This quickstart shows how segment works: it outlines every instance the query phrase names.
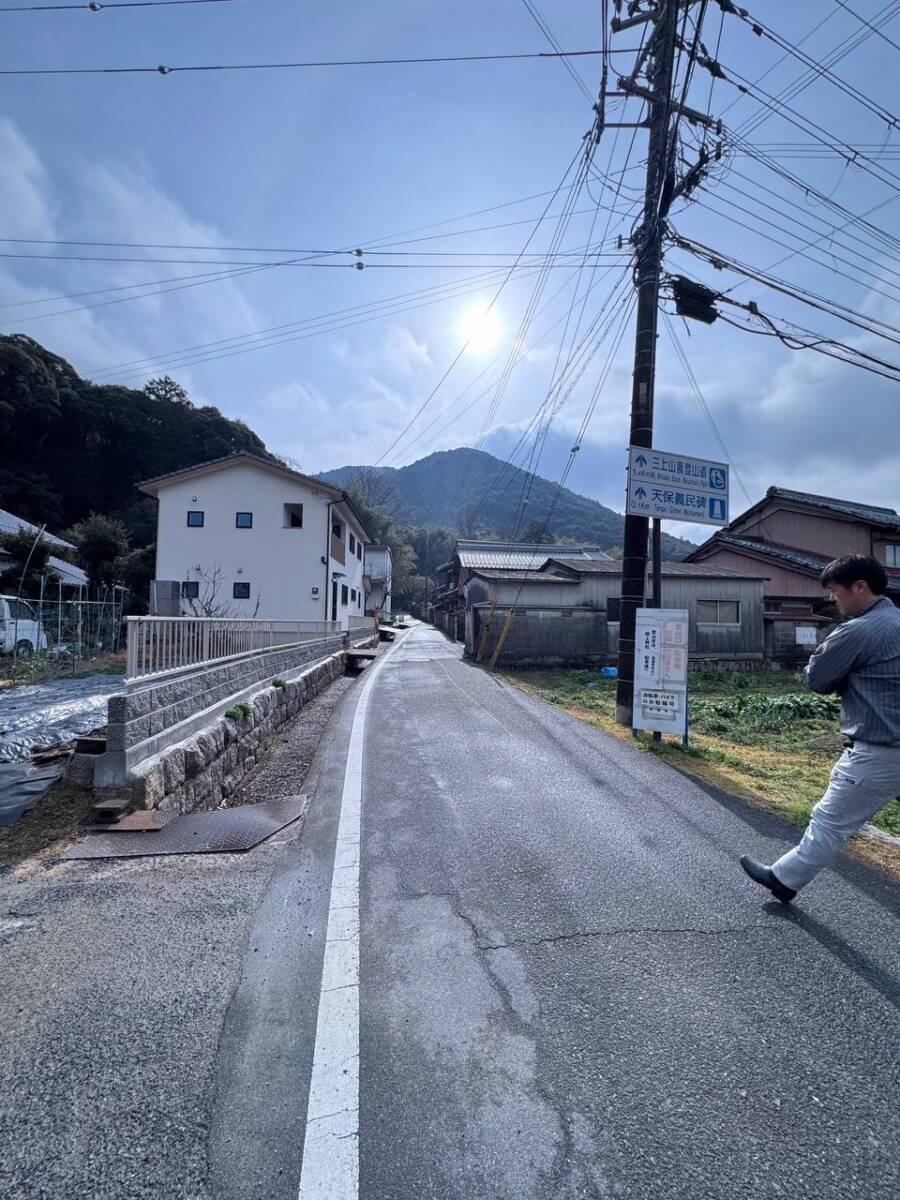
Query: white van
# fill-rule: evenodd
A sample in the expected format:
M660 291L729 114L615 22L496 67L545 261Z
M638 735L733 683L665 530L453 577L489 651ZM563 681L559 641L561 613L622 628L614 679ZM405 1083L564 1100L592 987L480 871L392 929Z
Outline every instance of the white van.
M0 654L14 654L18 657L30 657L34 652L47 649L48 643L46 635L31 605L27 602L11 596L0 595Z

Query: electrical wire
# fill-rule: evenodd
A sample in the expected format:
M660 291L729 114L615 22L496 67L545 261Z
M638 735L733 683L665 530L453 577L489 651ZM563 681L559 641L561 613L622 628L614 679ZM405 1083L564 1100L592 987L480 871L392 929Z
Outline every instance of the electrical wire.
M549 26L532 0L522 0L523 4L535 23L541 31L547 41L556 52L562 53L562 49ZM580 91L586 98L589 104L594 103L594 98L581 76L566 58L562 56L560 60Z
M162 65L156 67L20 68L0 68L0 76L49 76L159 74L278 70L436 64L551 59L602 56L602 50L579 50L574 51L442 56L374 59L251 63Z
M8 6L0 7L0 13L14 13L60 11L88 11L95 13L109 9L125 9L204 4L233 3L237 0L102 0L92 0L88 3L74 4L51 4Z

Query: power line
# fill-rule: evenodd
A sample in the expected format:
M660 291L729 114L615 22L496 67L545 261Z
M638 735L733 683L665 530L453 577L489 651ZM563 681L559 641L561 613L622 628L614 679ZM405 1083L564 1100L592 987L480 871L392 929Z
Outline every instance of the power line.
M562 55L561 47L548 24L532 0L523 0L523 4L531 17L555 51ZM563 56L560 60L580 91L586 98L589 103L594 103L594 98L578 72L569 62L567 58Z
M900 45L885 34L883 30L872 24L858 13L848 4L841 0L833 0L837 5L861 23L873 33L881 38L888 44L894 48L900 51Z
M222 3L233 3L237 0L105 0L101 3L97 0L91 0L91 3L75 4L52 4L0 7L0 13L5 12L14 13L60 11L88 11L95 13L109 9L137 8Z
M833 73L825 64L818 62L788 40L775 32L743 9L735 9L736 15L758 35L766 38L800 61L818 77L826 79L845 94L855 100L892 127L897 127L898 119L894 114L872 100L853 85Z
M170 75L176 73L304 69L436 64L551 59L602 56L602 50L580 50L576 51L533 52L519 53L348 60L318 60L314 61L185 65L148 67L32 68L1 68L0 76L103 75L144 74Z

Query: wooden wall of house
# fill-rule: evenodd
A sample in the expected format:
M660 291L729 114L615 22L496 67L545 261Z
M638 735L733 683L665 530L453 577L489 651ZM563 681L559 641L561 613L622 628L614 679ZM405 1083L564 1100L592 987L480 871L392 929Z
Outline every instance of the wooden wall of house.
M753 518L745 524L739 520L733 523L732 532L758 537L785 545L825 555L830 558L852 553L868 555L872 553L872 539L870 527L862 522L833 518L826 515L815 515L783 509L779 509Z
M704 563L744 573L763 574L768 577L764 582L764 593L768 596L791 597L809 597L821 600L824 594L816 578L784 566L768 562L762 562L733 548L723 548L702 559Z
M662 598L664 607L687 609L690 615L690 654L711 657L762 657L765 647L763 618L764 604L762 580L741 578L673 577L663 578ZM566 607L606 611L608 600L619 598L621 585L619 574L586 574L575 584L541 584L530 581L521 587L516 581L491 581L489 587L485 581L472 579L467 586L467 611L475 604L489 604L496 595L498 606L514 605L523 610L555 610ZM730 600L740 602L740 623L736 625L698 624L696 604L699 599ZM617 652L618 623L609 622L607 652L612 660Z
M488 581L473 576L465 586L466 608L475 604L490 603L496 600L501 605L535 608L583 607L579 593L578 581L558 583L532 581L522 584L516 580L492 580Z

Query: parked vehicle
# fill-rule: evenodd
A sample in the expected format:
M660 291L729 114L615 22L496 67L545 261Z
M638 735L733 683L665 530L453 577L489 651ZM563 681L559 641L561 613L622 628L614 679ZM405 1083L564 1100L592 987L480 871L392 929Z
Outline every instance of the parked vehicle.
M29 603L11 596L0 595L0 653L26 658L38 651L46 650L48 646L47 636L32 607Z

